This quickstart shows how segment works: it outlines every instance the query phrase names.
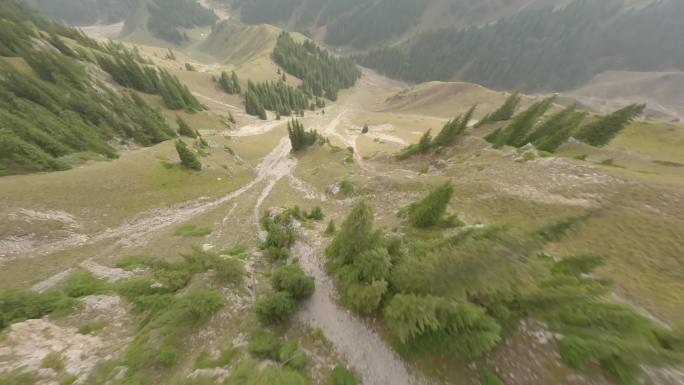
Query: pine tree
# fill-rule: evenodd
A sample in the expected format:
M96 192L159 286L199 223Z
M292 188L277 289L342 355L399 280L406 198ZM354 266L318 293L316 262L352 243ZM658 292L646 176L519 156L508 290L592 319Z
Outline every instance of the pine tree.
M195 130L194 130L179 116L177 116L176 121L179 127L178 129L178 133L179 135L191 138L197 138L197 134Z
M298 152L303 150L307 148L316 143L320 136L318 135L317 131L313 130L308 132L304 129L303 125L296 119L291 120L293 121L288 122L288 132L292 147L292 152Z
M486 139L492 143L495 148L499 148L504 145L508 145L516 147L520 147L526 144L524 140L528 137L528 132L534 128L538 121L551 106L555 97L551 97L535 103L526 110L516 115L509 125L498 131L494 137L488 136Z
M181 161L181 164L186 168L198 171L202 170L202 166L198 158L187 146L182 140L178 139L175 144L177 152Z
M508 120L512 118L516 110L520 103L521 99L520 93L519 91L515 91L507 98L501 107L494 112L484 117L478 122L478 126Z
M538 139L534 144L539 150L550 152L554 152L564 143L568 140L577 129L587 114L575 112L573 116L566 122L564 126L559 128L556 132L544 137Z
M458 138L464 134L468 126L468 125L474 114L476 107L474 106L469 109L465 115L456 118L446 124L432 142L432 145L436 147L441 146L445 146L453 143Z
M365 202L361 201L354 206L349 215L342 225L337 235L326 250L326 254L332 259L336 266L340 267L346 265L351 264L360 253L374 248L378 245L379 239L379 235L373 228L373 211L370 205Z
M450 201L453 194L453 186L448 182L433 191L426 197L420 201L412 204L408 207L409 220L414 226L424 228L434 226L440 223L443 219Z
M616 136L630 123L644 112L646 105L632 104L617 111L583 127L579 131L576 136L577 139L593 146L605 146Z

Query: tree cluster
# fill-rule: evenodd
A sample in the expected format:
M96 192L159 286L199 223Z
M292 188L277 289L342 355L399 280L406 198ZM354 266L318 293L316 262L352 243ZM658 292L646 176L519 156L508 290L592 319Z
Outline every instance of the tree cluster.
M288 126L287 128L293 152L300 152L313 145L321 138L316 130L312 130L307 132L304 128L303 124L296 119L291 120L293 121L288 122Z
M255 83L248 80L248 86L245 95L246 112L251 115L258 116L262 119L267 119L265 110L275 111L278 115L289 116L296 112L301 112L309 107L307 96L299 90L282 82L275 82Z
M61 170L70 168L63 158L71 154L89 152L100 154L112 159L118 155L108 142L116 137L132 139L142 145L151 145L176 136L159 111L149 105L135 93L125 93L118 95L111 91L98 91L89 84L78 87L66 83L56 84L6 68L5 76L0 81L0 151L0 174ZM50 73L56 75L59 67L55 67Z
M283 32L279 37L273 53L273 59L288 73L303 80L302 89L305 94L311 97L325 97L331 100L337 100L338 91L353 86L361 74L359 70L351 60L333 56L310 41L299 44L287 32Z
M633 104L583 125L588 114L576 111L576 106L571 106L553 114L546 119L542 118L551 106L554 98L548 98L533 104L526 110L516 115L510 123L506 126L498 128L484 138L496 148L507 145L519 148L529 143L533 144L537 149L549 152L554 152L571 137L575 138L593 146L602 146L607 144L631 122L644 112L645 105Z
M177 77L165 70L141 64L139 54L123 47L109 49L107 54L97 54L97 60L100 67L111 75L116 82L123 86L147 93L161 95L166 106L173 110L184 110L190 112L202 111L204 108L186 86L179 81Z
M476 106L474 106L464 114L450 121L445 125L437 136L433 138L430 129L423 135L417 144L411 144L400 151L395 157L399 160L405 160L415 155L428 153L431 150L451 145L464 135L469 123L474 115Z
M492 143L495 148L499 148L505 145L517 147L521 147L527 143L528 134L552 105L554 98L550 97L535 103L526 110L516 115L510 123L505 127L500 128L491 133L485 138L488 142Z
M215 78L215 81L218 82L222 89L227 93L233 95L241 93L241 88L239 80L237 75L234 70L230 75L227 72L223 71L219 77Z

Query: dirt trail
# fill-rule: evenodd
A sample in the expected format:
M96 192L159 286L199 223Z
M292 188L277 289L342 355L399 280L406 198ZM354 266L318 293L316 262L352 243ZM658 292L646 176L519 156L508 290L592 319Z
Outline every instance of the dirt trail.
M339 353L345 357L349 365L361 376L361 380L364 385L418 385L429 384L425 379L413 375L396 353L373 331L361 320L342 307L337 302L336 289L334 283L321 267L323 263L321 257L323 248L321 239L309 231L302 230L301 234L304 239L297 241L293 248L293 255L299 258L303 269L316 280L316 289L311 299L307 301L298 314L299 320L313 328L320 328L328 340L332 342ZM310 246L308 242L315 246Z
M379 336L359 318L337 304L335 284L324 271L319 257L323 251L322 239L313 233L303 230L304 238L295 244L293 252L299 257L304 269L316 278L316 290L312 298L306 304L298 316L300 320L314 328L320 328L334 345L337 351L346 357L348 363L361 377L364 385L428 385L426 380L416 376ZM238 190L217 199L202 198L176 206L147 212L126 224L90 237L86 240L66 241L50 245L34 251L34 255L52 253L72 247L103 241L115 241L105 252L117 247L124 248L143 243L153 234L219 207L234 200L258 186L263 186L254 204L254 225L258 228L262 205L281 178L287 178L291 186L302 193L305 198L322 200L326 197L294 176L298 160L290 155L291 147L289 138L285 135L271 152L256 166L256 178ZM333 136L355 149L355 159L364 170L363 159L356 149L357 136L338 132L338 128L349 109L343 106L332 106L327 116L317 116L310 119L309 126L328 136ZM267 121L244 126L228 135L237 136L258 135L273 129L282 122ZM54 278L46 284L38 284L36 289L43 290Z

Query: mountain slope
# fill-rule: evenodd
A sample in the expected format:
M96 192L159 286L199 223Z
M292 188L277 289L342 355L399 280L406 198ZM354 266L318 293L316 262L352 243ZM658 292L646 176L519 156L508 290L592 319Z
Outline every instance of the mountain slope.
M0 24L4 27L0 32L0 161L0 174L61 170L88 159L117 157L117 146L128 142L146 146L161 142L176 136L159 109L146 102L134 89L143 93L159 95L166 107L172 110L199 111L203 108L186 87L173 75L148 64L137 52L113 43L103 45L62 24L44 18L18 2L8 0L0 5ZM131 89L121 89L112 83Z
M503 19L494 24L478 28L464 29L453 28L422 34L400 46L376 50L359 58L360 62L390 76L413 81L460 79L498 88L522 88L528 90L565 90L587 82L596 74L608 70L659 71L684 68L684 44L680 38L684 32L684 25L680 22L684 14L684 3L676 1L665 1L641 8L626 9L626 2L619 0L596 2L577 0L565 8L554 10L550 8L523 12Z

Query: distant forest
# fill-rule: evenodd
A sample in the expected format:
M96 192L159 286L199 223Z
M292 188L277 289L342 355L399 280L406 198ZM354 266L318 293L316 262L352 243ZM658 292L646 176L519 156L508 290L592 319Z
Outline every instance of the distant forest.
M31 5L53 18L64 21L73 25L90 25L98 23L109 24L119 22L125 20L133 10L139 6L141 2L140 0L25 0Z
M429 0L310 0L303 6L304 0L238 0L234 2L240 7L243 21L254 24L259 23L283 23L290 20L298 7L302 8L294 23L298 27L314 23L318 26L327 25L328 32L325 43L335 45L350 45L356 48L369 48L375 45L380 44L404 32L417 22L421 16Z
M600 1L578 0L565 8L557 11L549 9L527 11L481 28L459 29L446 29L423 34L398 47L378 49L357 58L358 62L392 77L416 82L459 79L502 89L518 88L525 90L566 90L590 80L594 75L607 70L656 71L684 68L684 21L684 1L657 2L645 8L625 10L623 0L606 0Z
M148 28L153 35L159 38L176 44L180 44L187 40L186 35L178 29L208 26L213 25L217 18L213 11L205 8L195 1L191 0L154 0L148 7L150 15L147 23Z

